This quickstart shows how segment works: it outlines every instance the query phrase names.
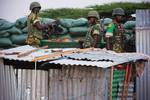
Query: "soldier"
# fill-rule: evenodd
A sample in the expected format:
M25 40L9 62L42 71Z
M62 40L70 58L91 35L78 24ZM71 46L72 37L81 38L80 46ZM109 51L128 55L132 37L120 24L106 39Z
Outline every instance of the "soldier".
M39 47L41 39L42 39L42 30L46 29L47 28L49 27L45 25L43 25L41 24L40 19L38 16L38 14L41 8L41 5L37 2L33 2L30 4L30 8L31 12L29 16L28 17L27 22L28 32L28 36L26 40L26 43L33 46L38 47Z
M88 32L87 32L85 40L83 42L83 48L93 47L97 48L100 41L101 30L99 20L99 15L97 11L91 11L88 13L88 17L86 18L88 18L89 26Z
M113 8L112 17L113 15L113 20L111 24L109 24L108 28L105 35L106 37L106 48L109 50L113 50L117 52L123 52L124 50L124 46L123 37L124 39L123 35L124 37L123 25L121 23L123 19L123 17L125 14L124 10L121 8L115 8L114 10Z

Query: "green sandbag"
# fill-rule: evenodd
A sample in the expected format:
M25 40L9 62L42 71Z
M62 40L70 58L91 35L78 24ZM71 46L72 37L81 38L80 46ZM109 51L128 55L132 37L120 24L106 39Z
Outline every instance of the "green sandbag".
M9 29L10 28L14 26L14 24L10 22L6 21L8 20L0 19L0 31Z
M22 29L27 26L27 17L22 17L24 18L20 18L16 20L15 26L18 28Z
M104 18L104 21L102 18L102 23L105 25L109 25L112 21L112 19L110 18Z
M26 44L25 43L26 37L27 39L27 34L23 34L19 35L12 35L10 38L13 44L22 45Z
M74 21L76 20L72 19L59 19L60 25L61 25L66 28L68 28L72 27L73 20Z
M7 37L11 34L6 31L8 30L2 30L4 31L0 31L0 37Z
M72 37L79 36L85 36L88 30L88 27L72 27L74 28L69 28L69 32Z
M14 34L22 34L21 30L15 27L13 27L9 29L6 31L13 35Z
M135 27L136 22L134 21L128 21L122 26L126 29L134 29Z
M125 29L125 34L133 34L133 30L129 29Z
M22 29L22 33L26 33L24 34L28 33L28 28L26 27Z
M71 26L74 27L83 26L87 26L88 24L88 20L85 18L80 18L78 19L73 21Z
M10 39L8 38L0 38L0 47L5 47L12 46L12 43Z
M88 27L72 27L74 28L69 28L69 32L74 33L87 33L88 29Z
M41 18L41 23L43 24L45 24L56 21L54 19L46 18Z

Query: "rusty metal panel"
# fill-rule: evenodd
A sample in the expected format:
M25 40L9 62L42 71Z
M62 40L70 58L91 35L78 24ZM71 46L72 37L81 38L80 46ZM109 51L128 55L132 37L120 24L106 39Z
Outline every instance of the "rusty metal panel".
M69 66L63 66L62 69L50 69L49 72L49 100L108 100L108 86L109 76L110 70L106 70L101 68L93 67L74 66L67 65Z
M150 9L146 10L137 10L136 13L136 48L137 52L143 53L149 55L150 55ZM139 78L137 78L137 100L150 100L150 79L149 81L150 77L150 60L146 65L143 76Z

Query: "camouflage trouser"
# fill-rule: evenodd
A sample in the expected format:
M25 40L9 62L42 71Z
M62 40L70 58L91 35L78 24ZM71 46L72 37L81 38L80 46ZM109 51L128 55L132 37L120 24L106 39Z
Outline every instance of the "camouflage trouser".
M41 43L40 39L35 37L36 36L28 36L27 40L26 38L26 43L29 45L37 47L39 47L39 46Z
M86 37L83 43L83 48L87 48L91 47L93 40L93 39L90 34L91 33L87 33L86 36Z
M113 51L120 53L124 51L124 50L123 46L124 48L124 44L120 36L116 36L113 43L112 48Z
M118 53L119 53L123 52L123 48L122 48L121 44L117 43L114 43L113 45L113 49L112 47L113 51L114 51Z

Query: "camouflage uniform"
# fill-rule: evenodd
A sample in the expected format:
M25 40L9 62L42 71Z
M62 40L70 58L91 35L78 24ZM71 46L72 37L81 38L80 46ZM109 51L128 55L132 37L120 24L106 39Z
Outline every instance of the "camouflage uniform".
M98 35L99 38L101 34L100 33L100 29L101 31L100 27L100 23L98 22L99 18L99 16L98 12L94 11L90 11L88 14L88 18L93 17L97 19L97 20L96 24L91 24L89 27L88 31L86 35L86 37L83 43L83 48L85 48L92 47L94 42L94 37L92 36L97 35ZM99 44L100 40L99 40L95 42L97 43L95 44Z
M108 26L108 28L106 33L106 37L110 37L110 42L109 40L111 47L111 49L116 52L124 52L124 38L123 40L124 36L124 32L123 25L121 23L113 22ZM113 16L118 15L124 15L124 10L121 8L118 8L114 9L112 14Z
M124 32L122 24L111 23L108 27L107 33L108 32L113 33L113 36L110 42L111 42L112 46L112 50L118 52L123 52L124 51L124 47L123 36Z
M95 35L95 34L100 36L100 24L94 24L96 25L92 25L90 26L86 35L85 42L84 40L83 47L85 48L92 47L92 45L94 41L93 35ZM100 40L96 43L99 44Z
M42 38L42 31L37 29L34 25L36 22L40 22L40 19L37 14L33 13L31 13L28 17L27 21L28 31L28 36L26 40L26 43L30 45L38 47L40 45L40 41ZM31 10L36 7L41 7L39 3L35 2L33 2L32 4L31 2L30 9Z

